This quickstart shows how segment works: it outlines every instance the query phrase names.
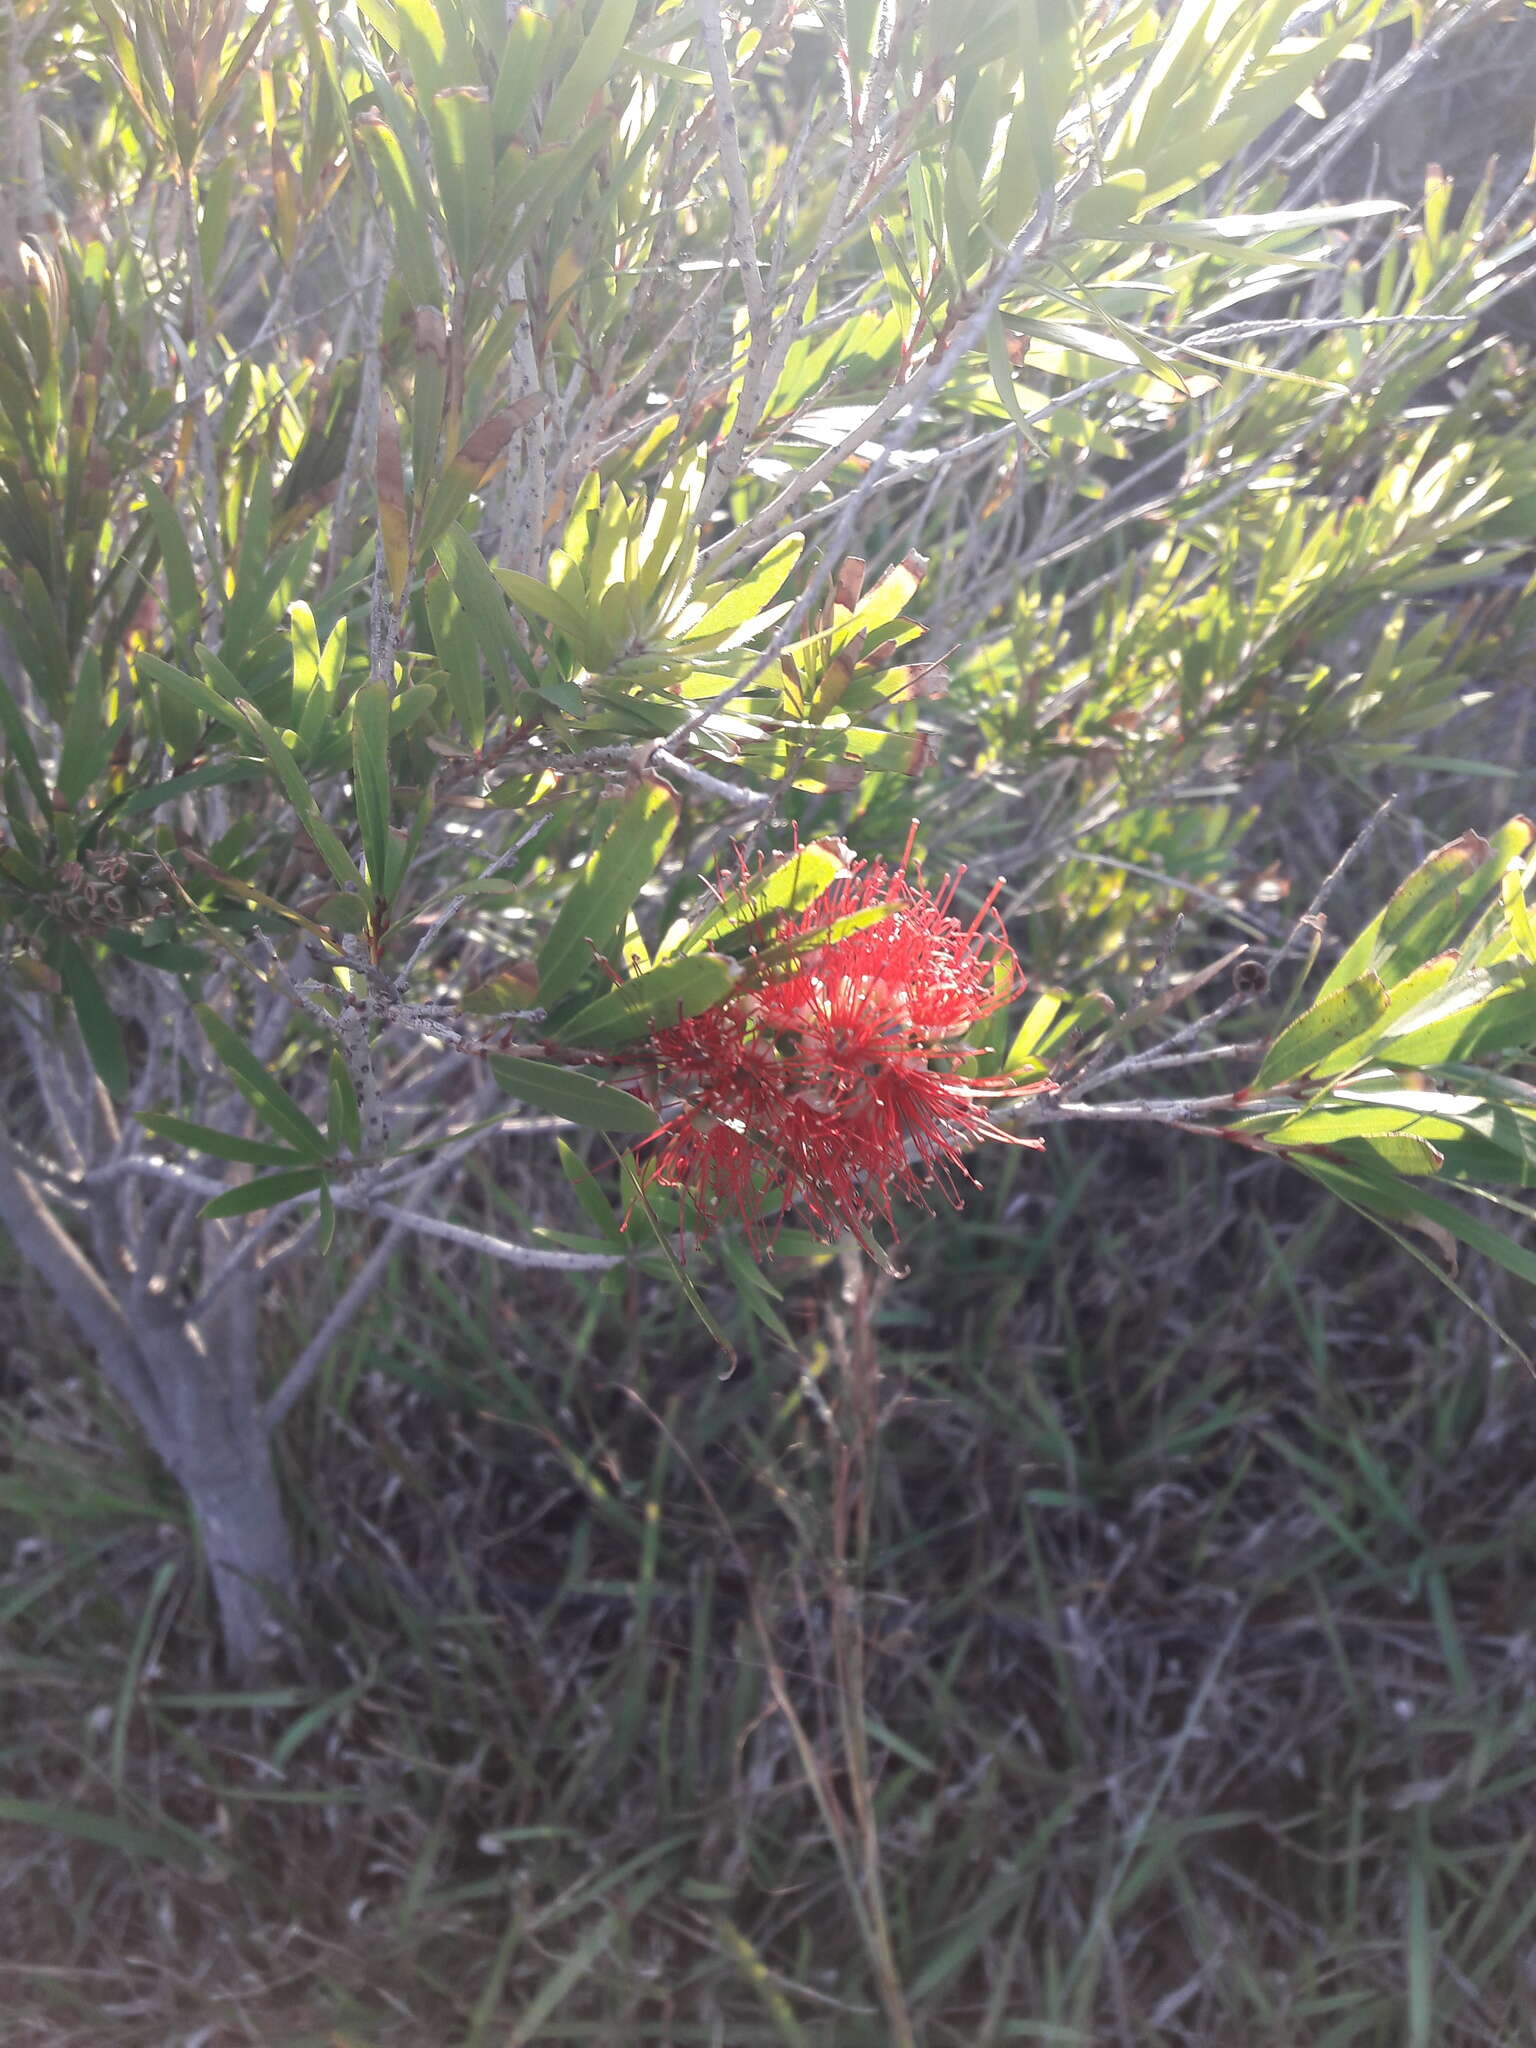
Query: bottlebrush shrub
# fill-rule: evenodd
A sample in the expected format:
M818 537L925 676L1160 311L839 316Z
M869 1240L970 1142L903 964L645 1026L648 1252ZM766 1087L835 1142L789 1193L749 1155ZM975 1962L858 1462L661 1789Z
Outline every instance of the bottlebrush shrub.
M302 1584L273 1469L272 1440L401 1246L604 1286L681 1287L724 1336L688 1234L742 1220L763 1249L785 1211L880 1244L909 1196L962 1193L973 1143L1068 1116L1145 1114L1289 1157L1391 1223L1428 1173L1523 1171L1524 1102L1475 1063L1531 1042L1525 838L1458 842L1397 904L1247 1104L1088 1099L1216 1043L1148 1001L1104 1030L1082 963L1156 961L1148 874L1224 889L1249 765L1321 755L1359 776L1412 748L1517 648L1534 610L1520 571L1536 484L1523 366L1476 330L1521 274L1514 216L1431 189L1420 213L1319 188L1355 117L1333 83L1399 8L1369 0L1300 11L1257 0L891 0L860 9L669 7L628 0L233 7L103 0L88 10L22 7L4 38L8 174L0 180L0 978L5 1052L0 1217L188 1497L234 1661L254 1663ZM508 1236L457 1207L463 1161L487 1146L534 1148L551 1163ZM1376 1040L1458 1068L1424 1132L1394 1086L1326 1063ZM263 1311L299 1260L330 1261L333 1299L291 1359L262 1353ZM916 812L934 865L964 856L1037 892L1029 924L966 880L931 895L897 851ZM712 890L723 846L788 847L802 846ZM1116 881L1107 903L1055 875L1083 849ZM1012 946L1026 943L1037 983L1015 1021ZM1429 992L1461 1021L1400 1038ZM736 1313L772 1318L772 1283L753 1273ZM1489 893L1459 967L1440 958ZM1302 1103L1327 1142L1286 1136Z

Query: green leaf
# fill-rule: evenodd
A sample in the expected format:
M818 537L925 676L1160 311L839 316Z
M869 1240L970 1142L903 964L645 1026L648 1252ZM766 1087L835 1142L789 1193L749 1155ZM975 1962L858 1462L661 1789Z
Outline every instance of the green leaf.
M1255 1094L1309 1072L1323 1060L1332 1058L1344 1047L1360 1042L1363 1055L1372 1030L1387 1008L1387 992L1375 974L1368 973L1333 994L1323 996L1282 1031L1271 1046L1250 1089Z
M267 559L272 493L271 470L267 464L258 464L245 514L234 571L234 585L225 610L223 634L223 661L233 670L244 673L248 650L257 634L268 593L263 574Z
M27 563L21 571L21 585L26 617L33 634L34 662L31 669L31 679L45 699L55 717L61 717L69 686L70 658L53 598L34 565Z
M1002 1065L1003 1072L1014 1072L1035 1058L1068 1000L1066 993L1059 991L1047 991L1038 996L1025 1015L1005 1055Z
M196 1005L196 1013L208 1039L233 1078L238 1089L265 1123L307 1157L321 1161L329 1156L330 1148L323 1134L294 1103L252 1051L208 1005Z
M1444 1154L1425 1137L1405 1133L1386 1133L1352 1142L1379 1159L1394 1172L1407 1175L1426 1176L1438 1173L1444 1163Z
M354 792L370 890L376 895L384 894L389 845L390 799L389 748L391 689L385 681L371 681L359 687L352 704Z
M4 680L0 677L0 728L4 733L14 757L28 786L42 811L46 813L50 807L50 797L40 764L21 709Z
M1459 934L1485 888L1494 888L1512 853L1524 850L1530 832L1523 820L1513 820L1496 834L1494 844L1472 831L1432 852L1399 886L1381 913L1358 935L1325 980L1319 995L1326 997L1370 966L1389 988L1448 946Z
M137 675L146 675L158 683L176 699L191 706L204 718L219 723L236 732L243 739L249 739L250 726L234 702L220 695L208 682L184 673L154 655L141 651L133 658Z
M620 1222L608 1199L588 1167L564 1140L557 1138L557 1151L562 1168L586 1215L602 1237L614 1243L623 1243Z
M389 735L392 739L407 731L425 715L436 701L437 689L434 683L426 681L412 684L393 697L390 707Z
M103 724L103 682L100 659L91 649L81 660L79 675L70 704L56 776L56 793L71 810L79 803L106 766L116 737L116 729Z
M1146 201L1146 174L1137 168L1119 173L1080 193L1071 206L1071 227L1075 233L1092 237L1109 236L1132 220Z
M666 473L650 506L641 535L635 584L638 603L647 609L653 601L673 595L692 579L697 561L696 516L707 460L704 447L694 447ZM715 585L697 594L703 602L715 603Z
M650 1190L632 1155L625 1155L619 1163L625 1197L624 1202L626 1232L632 1242L648 1241L660 1253L672 1276L704 1326L734 1365L736 1354L727 1334L714 1315L670 1241L668 1232L660 1226L651 1206Z
M1481 873L1490 851L1487 841L1470 831L1456 841L1436 851L1397 888L1382 913L1372 958L1373 969L1388 986L1450 944L1465 918L1471 884Z
M700 618L685 628L680 638L686 643L719 642L726 638L751 637L744 629L755 624L790 576L804 548L804 536L792 533L780 541L717 598L715 585L694 595L708 606Z
M681 936L677 944L664 946L663 953L704 948L730 934L758 924L768 918L794 914L819 898L831 884L849 872L847 850L834 840L818 840L798 848L767 865L759 875L726 891L717 907Z
M394 402L386 393L380 393L374 467L378 536L393 602L400 606L410 574L412 553L410 508L406 490L399 424Z
M448 241L461 277L474 273L485 236L494 187L492 113L489 98L481 86L455 85L433 92L427 110L433 141L433 155Z
M286 1146L279 1146L237 1136L172 1115L156 1113L139 1116L138 1122L151 1136L168 1140L196 1152L243 1164L291 1167L302 1163L303 1155Z
M670 790L649 781L620 801L614 820L569 891L538 959L540 1001L548 1011L578 984L593 959L594 948L609 942L659 863L677 822L678 802Z
M325 1190L324 1176L317 1169L302 1169L259 1176L208 1201L198 1213L206 1220L217 1220L248 1214L303 1195Z
M303 826L337 883L344 888L362 888L363 878L338 835L325 819L304 775L287 744L252 703L241 698L239 708L249 722Z
M428 208L398 136L381 115L369 113L358 118L356 129L375 173L392 229L401 281L414 306L436 306L441 303L442 287L428 224Z
M211 764L173 776L135 791L116 810L116 815L123 819L148 813L200 788L263 779L265 771L258 761L251 759Z
M356 1154L361 1148L361 1116L356 1091L344 1059L339 1049L333 1047L329 1067L327 1133L332 1150L346 1149Z
M1536 1043L1536 971L1511 964L1487 969L1472 969L1446 985L1438 996L1416 1007L1381 1036L1372 1056L1395 1067L1437 1068L1452 1060L1468 1060L1480 1053L1526 1049Z
M514 6L507 10L504 50L492 100L493 126L498 146L514 137L539 86L543 83L546 62L554 24L530 6Z
M1367 1075L1362 1084L1339 1089L1313 1105L1305 1105L1295 1113L1273 1112L1254 1118L1241 1127L1261 1130L1272 1141L1285 1144L1327 1144L1348 1138L1404 1133L1421 1136L1436 1143L1455 1138L1463 1122L1486 1106L1472 1095L1453 1095L1435 1090L1376 1086ZM1377 1078L1390 1084L1397 1077L1376 1069Z
M1360 1205L1394 1221L1425 1220L1528 1282L1536 1283L1536 1254L1449 1200L1418 1187L1406 1188L1383 1171L1362 1163L1345 1165L1313 1157L1305 1162L1307 1170Z
M435 576L428 581L425 594L435 656L442 665L449 701L466 743L477 750L484 746L486 720L485 688L476 636L447 576Z
M589 666L600 666L600 658L593 637L593 622L572 600L543 582L515 571L499 569L493 572L496 579L521 608L556 628L585 662L589 653L593 658Z
M129 1088L129 1069L120 1026L93 968L81 950L71 941L61 941L53 951L64 987L73 1005L84 1044L95 1069L111 1096L121 1099Z
M1010 314L1006 323L1016 331L1051 344L1064 350L1130 368L1138 368L1184 393L1188 390L1176 367L1160 358L1118 322L1113 333L1104 333L1077 324Z
M296 603L291 609L294 638L294 693L299 751L306 754L320 739L336 705L346 655L347 639L347 619L341 617L321 650L311 613L306 637L302 616L309 608Z
M561 1043L575 1047L614 1047L646 1035L653 1026L673 1023L711 1008L727 996L742 973L739 965L716 954L689 954L635 975L579 1011L558 1033Z
M517 694L512 672L521 655L503 592L472 539L461 528L452 527L435 541L433 551L471 625L481 653L489 667L504 709L513 711Z
M172 504L155 480L145 476L141 485L159 545L166 578L169 617L179 648L189 652L202 613L198 579L190 547Z
M1000 236L1012 238L1041 194L1050 190L1056 180L1055 132L1071 89L1072 66L1064 30L1073 18L1049 0L1017 0L1022 101L1009 120L1007 139L994 190L992 226Z
M1503 908L1521 958L1529 965L1536 965L1536 934L1525 896L1525 879L1523 863L1513 862L1505 871L1501 881L1501 897Z
M997 397L1017 428L1033 446L1039 447L1037 431L1028 419L1016 385L1007 346L1007 339L1001 316L995 313L987 323L986 336L988 364Z
M1423 963L1390 988L1387 1006L1377 1024L1375 1044L1379 1044L1394 1022L1424 1005L1446 985L1458 969L1460 955L1449 952ZM1312 1070L1312 1079L1325 1079L1344 1072L1351 1066L1358 1064L1361 1054L1359 1045L1351 1043L1319 1062Z
M595 19L578 41L573 63L555 88L541 128L541 140L545 145L563 140L578 127L590 103L613 72L636 13L637 0L601 0Z
M649 1105L636 1097L578 1071L543 1062L493 1055L488 1064L498 1083L521 1101L590 1128L639 1134L653 1132L659 1120Z
M856 911L817 922L787 938L771 939L752 948L748 969L749 985L759 986L783 973L794 971L807 955L885 920L891 915L892 905L887 901L880 901Z
M168 941L147 942L139 934L115 927L101 933L101 943L111 951L160 972L176 974L202 974L210 966L207 957L191 947Z

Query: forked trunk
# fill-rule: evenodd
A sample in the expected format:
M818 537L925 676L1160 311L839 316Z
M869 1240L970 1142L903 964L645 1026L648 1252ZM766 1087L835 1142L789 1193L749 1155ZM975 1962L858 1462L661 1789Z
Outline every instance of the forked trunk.
M0 1130L0 1220L25 1258L46 1278L62 1308L94 1352L105 1379L132 1414L189 1498L215 1591L228 1663L241 1676L255 1673L276 1651L283 1615L295 1605L298 1576L272 1457L271 1433L261 1411L254 1343L258 1304L254 1283L231 1286L211 1329L183 1320L166 1301L120 1299L54 1216L25 1163Z

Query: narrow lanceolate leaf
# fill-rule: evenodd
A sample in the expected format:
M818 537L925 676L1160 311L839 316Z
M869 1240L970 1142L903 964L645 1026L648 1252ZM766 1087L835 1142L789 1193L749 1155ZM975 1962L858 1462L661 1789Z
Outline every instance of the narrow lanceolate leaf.
M187 674L146 651L140 651L135 657L136 673L158 683L177 702L186 704L206 719L219 723L233 730L243 739L247 734L247 720L234 702L224 697L205 681Z
M620 1160L620 1173L624 1196L625 1230L630 1242L657 1251L697 1315L734 1368L736 1353L729 1337L709 1307L669 1239L669 1232L653 1209L652 1199L658 1190L646 1181L631 1153Z
M695 593L695 601L707 606L700 616L686 627L681 637L690 643L723 641L749 637L765 608L771 604L796 565L804 546L804 537L797 533L783 538L756 563L728 585L714 585Z
M1502 904L1518 951L1525 962L1536 966L1536 934L1525 896L1523 864L1515 861L1506 869L1501 881Z
M370 889L375 896L384 893L389 850L390 801L389 748L391 694L388 682L374 680L359 687L352 705L354 782L354 793Z
M357 118L356 130L372 164L390 220L401 281L414 306L439 304L442 294L441 278L433 251L426 206L400 141L380 115L370 110Z
M644 1134L655 1130L658 1120L650 1106L636 1097L588 1075L552 1064L512 1057L492 1056L488 1062L493 1076L507 1092L530 1105L593 1129Z
M376 472L379 532L393 603L399 605L409 576L410 552L401 442L393 403L381 394L377 437Z
M1037 997L1023 1018L1003 1060L1003 1071L1012 1073L1034 1059L1052 1031L1053 1026L1068 1000L1064 992L1047 990Z
M637 0L601 0L591 26L578 42L572 65L556 87L544 117L541 136L545 144L561 140L576 129L589 104L608 79L617 62L636 13Z
M1399 886L1379 916L1361 932L1326 978L1319 996L1326 998L1370 968L1390 987L1454 942L1476 903L1480 877L1491 852L1489 842L1471 831L1430 854Z
M0 678L0 730L9 744L10 750L41 810L46 813L50 804L50 796L22 709L4 681Z
M498 411L475 428L452 457L424 509L417 548L425 554L456 521L474 493L481 491L501 467L515 434L548 405L547 393L528 394Z
M1346 1198L1388 1219L1413 1224L1417 1219L1426 1222L1483 1254L1527 1282L1536 1283L1536 1255L1509 1235L1449 1200L1417 1187L1405 1188L1389 1173L1367 1164L1352 1162L1346 1165L1313 1157L1301 1163L1305 1169Z
M253 1165L298 1167L303 1164L305 1156L292 1148L244 1138L169 1114L148 1114L137 1119L148 1135L177 1144L189 1150L237 1163Z
M1039 446L1035 432L1026 414L1015 383L1007 345L1007 338L1000 315L994 315L987 323L986 335L988 364L996 394L1018 429L1032 444Z
M199 1212L204 1219L215 1220L248 1214L293 1198L324 1190L324 1176L316 1169L308 1168L263 1175L210 1200Z
M362 888L362 876L338 835L325 819L304 775L285 741L251 703L241 698L237 708L254 731L280 783L299 816L300 821L334 878L344 888Z
M1364 1057L1371 1033L1388 1006L1387 991L1375 973L1367 973L1347 986L1323 997L1282 1031L1270 1048L1251 1087L1253 1094L1303 1075L1358 1040Z
M767 919L797 912L819 898L832 883L848 873L848 851L836 840L813 841L766 866L758 876L726 892L716 909L685 934L681 944L691 949L706 947L732 932L748 928Z
M361 1117L357 1094L344 1060L339 1049L332 1048L328 1090L328 1137L334 1152L344 1148L356 1152L361 1150Z
M169 499L153 480L145 477L141 486L160 547L167 588L168 616L178 642L188 648L195 636L201 610L198 580L192 554L179 518Z
M308 1158L321 1161L329 1155L329 1145L317 1126L302 1112L239 1036L206 1005L198 1005L195 1010L206 1036L231 1075L239 1091L268 1127Z
M1487 1052L1524 1050L1536 1043L1536 970L1506 965L1470 971L1426 1003L1419 1005L1383 1035L1375 1056L1395 1067L1418 1068L1439 1067L1450 1061L1465 1061Z
M518 658L518 647L505 597L472 539L458 527L450 527L433 542L433 550L438 564L461 605L505 709L511 710L516 699L512 669Z
M100 659L91 649L81 660L77 682L66 723L56 776L56 792L66 807L74 809L106 766L117 732L103 720L103 679Z
M65 990L73 1005L82 1038L95 1070L114 1099L126 1094L129 1084L129 1071L121 1028L96 975L85 955L71 941L58 944L54 956Z
M1395 892L1383 910L1372 967L1388 985L1439 952L1454 939L1470 907L1469 888L1489 857L1489 843L1474 832L1469 832L1430 856Z
M716 954L695 955L669 961L635 976L583 1008L559 1033L562 1042L573 1047L614 1047L636 1040L652 1030L697 1015L726 998L743 971L737 964Z
M551 625L564 636L583 660L590 652L594 665L600 665L588 613L562 592L517 571L496 570L496 579L522 610Z
M1458 968L1460 955L1453 950L1428 960L1390 987L1387 1006L1378 1022L1376 1042L1379 1047L1400 1020L1420 1012L1448 984ZM1343 1048L1320 1061L1311 1071L1313 1080L1331 1078L1358 1062L1359 1052L1357 1046L1346 1044Z
M557 1139L557 1152L564 1174L588 1218L600 1235L621 1244L622 1236L619 1219L595 1177L586 1165L563 1139Z
M610 826L567 896L538 960L540 1001L549 1010L576 986L594 957L595 948L609 943L662 857L678 818L676 796L657 783L644 784L622 800Z
M1358 1143L1395 1172L1406 1175L1425 1176L1440 1173L1446 1156L1431 1141L1416 1135L1398 1133L1362 1138Z

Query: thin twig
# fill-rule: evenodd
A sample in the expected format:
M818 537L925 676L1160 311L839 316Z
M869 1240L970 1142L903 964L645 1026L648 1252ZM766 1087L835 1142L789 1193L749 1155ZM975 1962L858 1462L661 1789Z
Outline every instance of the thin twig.
M1305 931L1321 931L1320 916L1324 905L1347 868L1364 849L1398 800L1394 794L1388 796L1361 828L1324 878L1306 911L1301 914L1274 960L1273 966L1278 968L1298 946Z

